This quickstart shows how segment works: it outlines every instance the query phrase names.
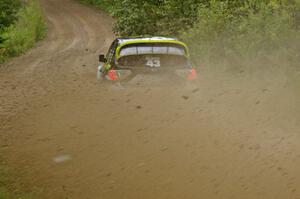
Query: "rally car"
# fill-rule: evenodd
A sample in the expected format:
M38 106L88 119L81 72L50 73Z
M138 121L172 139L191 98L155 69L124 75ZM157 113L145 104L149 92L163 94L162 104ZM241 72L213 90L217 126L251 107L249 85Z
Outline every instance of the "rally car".
M97 79L104 81L133 82L143 81L151 79L153 81L169 80L170 82L187 81L191 81L196 79L197 75L196 71L190 63L189 54L189 50L186 44L174 38L158 37L136 37L134 38L118 38L113 41L106 55L101 54L99 57L100 64L97 71Z

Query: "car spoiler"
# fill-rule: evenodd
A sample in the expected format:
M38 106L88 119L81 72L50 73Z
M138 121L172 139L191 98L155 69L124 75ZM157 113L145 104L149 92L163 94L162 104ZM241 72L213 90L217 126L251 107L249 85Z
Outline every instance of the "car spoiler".
M120 55L121 49L125 47L126 46L137 44L170 44L175 44L180 46L184 48L185 52L185 56L188 57L190 56L189 51L189 50L186 44L180 41L176 40L135 40L133 41L129 41L122 44L117 47L116 52L116 58L117 60L121 58L122 56Z

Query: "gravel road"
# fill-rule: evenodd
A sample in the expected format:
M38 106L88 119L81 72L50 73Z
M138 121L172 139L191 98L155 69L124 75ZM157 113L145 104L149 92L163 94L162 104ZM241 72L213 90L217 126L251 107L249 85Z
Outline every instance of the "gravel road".
M48 25L48 36L36 48L0 67L0 154L8 166L14 168L16 175L15 179L23 184L25 191L33 192L33 198L54 199L172 199L300 199L300 108L299 98L284 74L274 72L255 75L247 75L243 73L236 75L215 74L204 68L200 69L199 81L195 89L171 88L123 88L104 86L96 81L97 54L105 52L113 39L112 27L113 19L109 16L72 0L41 0Z

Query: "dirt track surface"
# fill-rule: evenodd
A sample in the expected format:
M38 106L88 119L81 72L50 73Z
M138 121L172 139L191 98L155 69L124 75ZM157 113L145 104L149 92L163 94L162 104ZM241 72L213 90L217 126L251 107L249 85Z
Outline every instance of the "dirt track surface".
M283 74L278 73L257 76L240 74L240 76L228 77L216 74L206 74L203 70L196 89L169 89L137 88L125 89L100 86L95 79L95 71L97 63L97 55L106 51L113 38L111 31L112 19L108 16L71 0L41 0L49 26L48 38L28 53L0 67L0 153L10 167L15 167L18 178L24 185L26 191L33 192L34 198L53 199L94 199L98 198L113 199L121 198L128 199L194 198L247 199L300 199L300 181L299 102L294 90L289 88L289 83Z

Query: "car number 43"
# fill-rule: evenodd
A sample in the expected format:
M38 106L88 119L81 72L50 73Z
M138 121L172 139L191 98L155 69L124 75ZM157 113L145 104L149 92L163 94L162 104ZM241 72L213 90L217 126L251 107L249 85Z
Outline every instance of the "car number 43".
M152 68L157 68L161 66L160 58L158 57L146 57L146 65Z

